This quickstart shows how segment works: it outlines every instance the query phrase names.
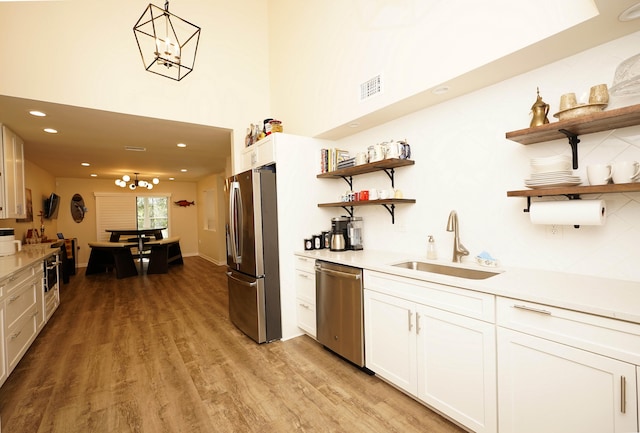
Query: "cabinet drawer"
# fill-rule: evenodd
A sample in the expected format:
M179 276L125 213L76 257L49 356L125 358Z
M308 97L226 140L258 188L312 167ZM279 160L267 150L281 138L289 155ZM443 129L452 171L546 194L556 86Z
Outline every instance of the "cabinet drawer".
M10 276L0 282L0 286L4 286L5 293L8 294L19 286L25 281L29 279L35 275L37 270L41 272L41 265L32 265L16 272Z
M310 258L301 256L296 256L295 259L295 269L315 273L315 259Z
M5 310L7 327L11 327L18 320L26 314L30 308L36 306L36 299L37 295L36 291L38 287L37 281L32 280L32 281L24 283L23 285L9 293L5 302L6 312Z
M493 323L495 319L495 299L494 295L440 284L372 271L365 270L364 277L364 287L367 289L406 299L436 308Z
M34 306L18 321L11 327L7 329L6 340L6 345L8 372L9 373L13 370L28 348L35 337L37 330L37 324L36 317L38 313L36 306Z
M296 270L296 274L295 278L296 284L297 297L301 298L310 303L315 305L316 299L315 274L304 271Z
M499 297L497 301L497 325L544 338L635 364L640 366L640 325L603 317L534 303Z
M305 300L297 298L296 302L297 306L297 314L298 326L303 330L314 338L316 338L316 316L315 305L310 303Z

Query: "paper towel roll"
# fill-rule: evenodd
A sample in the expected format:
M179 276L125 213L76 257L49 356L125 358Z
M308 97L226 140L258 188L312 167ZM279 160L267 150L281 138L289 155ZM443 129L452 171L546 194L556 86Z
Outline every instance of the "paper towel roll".
M564 225L603 225L606 219L606 208L604 200L579 200L533 202L530 206L530 219L533 224Z

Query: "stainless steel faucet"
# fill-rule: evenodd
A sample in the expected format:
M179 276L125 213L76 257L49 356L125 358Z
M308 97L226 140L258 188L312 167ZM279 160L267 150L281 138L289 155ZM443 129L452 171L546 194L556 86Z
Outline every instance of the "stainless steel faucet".
M450 232L454 232L454 236L453 251L452 261L460 263L462 256L469 255L469 251L464 247L460 241L459 236L459 226L457 213L454 209L449 214L446 231Z

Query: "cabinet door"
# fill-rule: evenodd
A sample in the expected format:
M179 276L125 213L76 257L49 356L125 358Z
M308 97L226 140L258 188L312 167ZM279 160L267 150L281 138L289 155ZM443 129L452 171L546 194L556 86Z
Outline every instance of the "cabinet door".
M498 332L498 405L500 409L499 429L501 433L579 432L583 433L638 432L637 410L636 367L630 364L547 340L499 327Z
M316 338L316 321L315 298L315 273L296 269L295 282L296 287L297 321L299 327L314 338Z
M379 376L414 395L417 394L416 359L415 312L414 304L409 301L364 289L365 323L365 333L366 367L374 372Z
M2 146L4 172L2 173L4 184L4 201L1 214L3 218L22 218L26 216L25 199L24 165L23 146L23 141L14 133L3 125L2 130L3 141Z
M6 381L8 368L6 359L5 348L5 330L4 315L5 311L4 302L0 302L0 387Z
M418 362L418 398L475 432L496 432L497 422L496 357L495 325L489 323L429 307L418 305L417 310L416 331L418 338L417 348Z

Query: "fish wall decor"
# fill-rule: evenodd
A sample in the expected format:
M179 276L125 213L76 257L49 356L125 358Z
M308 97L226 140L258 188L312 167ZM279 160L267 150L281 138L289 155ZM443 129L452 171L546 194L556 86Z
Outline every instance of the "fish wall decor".
M180 200L174 202L175 204L181 207L185 207L193 205L195 205L195 201Z

